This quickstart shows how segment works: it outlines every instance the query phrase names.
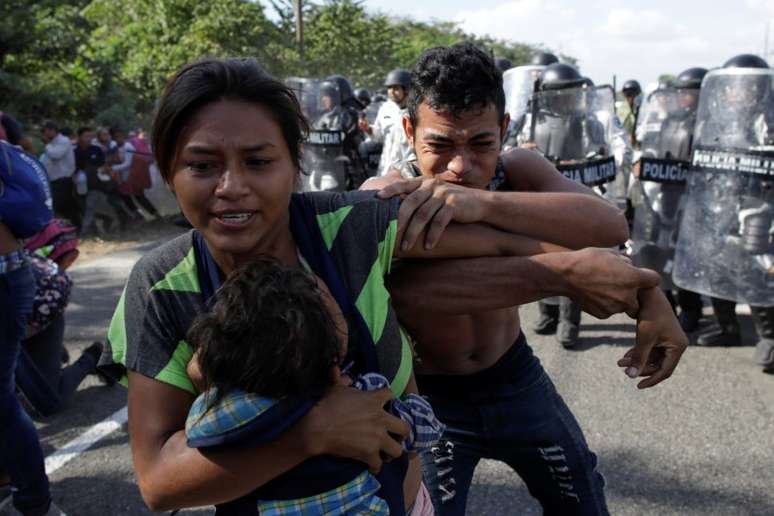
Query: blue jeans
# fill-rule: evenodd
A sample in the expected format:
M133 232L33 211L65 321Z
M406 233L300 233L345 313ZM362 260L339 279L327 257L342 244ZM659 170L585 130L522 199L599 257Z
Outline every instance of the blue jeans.
M28 266L23 267L0 275L0 423L0 458L2 458L2 468L7 470L11 478L13 489L13 505L24 515L37 516L45 513L50 503L50 496L48 480L44 468L44 459L36 430L32 422L21 406L15 393L14 373L22 339L25 333L27 317L31 312L35 286L32 274Z
M589 449L579 425L550 380L522 334L509 351L491 368L466 376L417 375L419 391L429 399L437 416L447 427L443 437L436 446L422 455L424 480L439 516L465 514L467 498L475 467L482 458L499 460L510 466L524 481L533 497L540 501L545 515L607 515L603 476L596 470L597 458Z

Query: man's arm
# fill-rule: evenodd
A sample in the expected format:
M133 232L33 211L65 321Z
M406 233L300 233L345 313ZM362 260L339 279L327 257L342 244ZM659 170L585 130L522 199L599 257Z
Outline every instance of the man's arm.
M426 230L426 243L433 248L451 220L464 223L483 222L508 232L515 233L574 249L593 246L612 247L624 243L628 238L628 226L623 212L585 187L563 177L550 163L535 152L519 149L515 149L503 156L506 173L514 190L527 190L508 192L491 192L454 185L439 180L424 178L398 180L394 175L388 179L391 184L368 182L361 188L370 189L382 186L379 196L385 198L397 195L406 196L400 211L399 224L406 227L405 239L412 248L422 232Z
M400 267L400 262L396 263L389 278L389 290L396 307L432 306L434 311L449 314L468 314L515 306L558 295L568 296L580 304L583 310L599 318L606 318L623 311L634 317L639 309L638 290L659 285L660 276L653 271L633 267L627 259L618 253L605 249L589 248L580 251L549 253L526 257L484 258L445 260L413 261L409 267Z

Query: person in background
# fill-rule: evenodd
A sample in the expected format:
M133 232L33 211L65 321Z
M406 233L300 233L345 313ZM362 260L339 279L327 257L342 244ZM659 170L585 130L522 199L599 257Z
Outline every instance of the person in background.
M24 134L21 124L14 118L8 114L0 111L0 140L5 140L14 145L19 146L28 153L34 156L34 150L30 141Z
M79 229L81 225L81 214L77 199L74 193L73 175L76 169L74 149L69 139L59 131L58 125L50 119L43 123L41 130L41 136L45 144L44 162L50 182L53 201L54 214L58 217L67 219Z
M116 143L118 163L111 166L112 170L117 173L120 179L119 190L126 206L138 220L145 220L137 205L138 204L155 219L160 218L160 214L144 194L144 189L151 187L148 172L150 161L150 156L139 154L136 147L127 139L127 135L122 129L115 127L110 130L111 136Z
M111 177L107 171L106 158L100 146L93 144L94 134L90 127L81 127L78 131L78 138L75 153L77 170L82 171L86 174L87 184L87 191L85 195L82 228L83 232L97 231L95 217L102 220L106 233L115 224L125 227L128 220L128 217L123 208L121 199L117 191L117 183Z

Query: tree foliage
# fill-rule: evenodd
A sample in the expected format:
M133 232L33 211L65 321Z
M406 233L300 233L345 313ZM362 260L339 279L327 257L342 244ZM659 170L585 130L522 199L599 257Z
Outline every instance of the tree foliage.
M419 54L428 47L470 40L517 65L527 61L536 48L526 44L469 35L453 22L421 22L367 11L362 0L321 0L304 2L304 53L298 51L294 8L290 0L270 0L270 17L261 3L254 0L219 0L213 3L196 0L136 0L127 3L116 0L2 0L0 10L0 109L13 113L29 125L51 117L65 124L99 123L109 125L147 123L155 101L167 78L185 63L207 56L254 56L270 72L280 77L291 76L323 77L336 73L347 76L357 86L379 87L388 70L399 67L410 68Z

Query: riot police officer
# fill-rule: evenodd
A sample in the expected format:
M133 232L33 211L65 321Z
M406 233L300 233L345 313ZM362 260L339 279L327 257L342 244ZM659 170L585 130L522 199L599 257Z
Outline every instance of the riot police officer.
M387 87L388 99L380 108L373 125L369 124L367 120L360 119L360 129L369 136L372 141L383 144L378 173L383 174L387 172L392 164L410 159L413 154L402 126L402 121L406 109L411 80L411 75L409 71L404 69L396 69L387 74L384 85Z
M638 265L656 270L662 274L662 286L673 305L680 305L679 320L684 331L691 332L697 328L702 312L702 306L700 294L677 288L672 281L673 260L686 177L691 157L691 149L700 87L707 70L703 68L690 68L680 73L675 81L662 84L648 96L643 104L637 132L641 147L641 157L636 167L638 179L633 190L634 208L634 219L631 241L629 245L633 261ZM671 292L676 289L678 293L676 300Z
M607 160L604 165L612 167L613 175L607 179L614 179L615 165L610 146L609 133L596 115L597 108L603 104L592 87L591 82L580 74L576 68L569 64L555 63L546 67L540 75L536 92L531 102L531 111L522 131L524 137L520 138L555 163L564 175L577 174L571 177L592 186L599 184L596 180L586 183L590 168L584 168L585 164L601 158ZM577 343L581 314L580 307L568 298L557 298L539 301L540 317L533 330L539 334L556 334L561 346L572 349ZM613 94L611 89L607 96L609 101L607 122L612 122ZM603 96L603 90L599 90L599 96Z
M735 312L735 301L750 304L759 340L756 350L755 360L767 370L774 370L774 220L774 178L771 173L774 160L774 95L772 88L774 73L762 58L745 53L731 59L722 68L708 73L704 80L695 129L693 158L675 258L674 280L680 286L712 296L718 325L698 337L697 344L705 346L737 345L741 343L739 325Z
M634 147L636 144L636 130L639 113L639 106L642 89L638 81L631 79L624 82L622 89L622 93L624 98L624 102L619 103L617 111L618 117L629 135L630 142Z

